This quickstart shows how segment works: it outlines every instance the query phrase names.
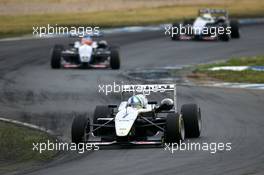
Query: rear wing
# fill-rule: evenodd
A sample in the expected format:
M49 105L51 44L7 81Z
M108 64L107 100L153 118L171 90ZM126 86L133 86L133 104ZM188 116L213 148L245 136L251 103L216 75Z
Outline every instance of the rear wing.
M207 9L201 9L198 11L198 15L201 16L202 14L209 13L213 15L225 15L223 16L228 17L228 15L229 15L227 10L223 9L211 9L205 8Z
M121 86L121 99L123 100L124 93L131 93L134 95L138 94L142 94L146 96L150 95L152 93L159 93L172 92L173 96L172 99L174 102L174 106L176 113L177 111L177 93L176 84L155 84L133 85L125 84Z

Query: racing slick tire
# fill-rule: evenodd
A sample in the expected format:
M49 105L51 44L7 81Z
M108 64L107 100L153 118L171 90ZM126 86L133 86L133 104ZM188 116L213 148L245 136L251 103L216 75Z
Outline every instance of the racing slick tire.
M55 69L59 69L61 66L61 53L63 49L64 51L64 47L61 45L55 45L52 51L51 62L51 68Z
M82 143L83 143L88 139L86 134L90 132L90 122L89 118L86 118L85 115L77 115L74 119L73 121L71 130L72 142L77 144Z
M174 40L180 40L180 30L179 32L180 28L180 24L178 23L174 23L173 25L172 23L173 30L172 28L171 39Z
M176 113L170 113L167 115L165 127L164 139L165 143L178 143L183 140L185 139L185 131L184 122L182 116Z
M231 37L234 38L240 38L240 36L239 25L238 20L232 20L230 21L231 31Z
M201 132L201 127L202 123L201 118L201 113L200 108L196 105L198 104L184 104L181 108L181 113L183 117L185 129L186 137L189 138L197 138L200 136Z
M219 27L223 27L224 29L224 33L220 34L218 34L220 40L223 41L228 42L230 39L230 35L228 34L226 28L227 30L227 25L223 25Z
M119 69L120 67L120 58L119 53L117 49L111 49L110 62L110 67L113 69Z
M93 124L101 124L103 123L99 123L101 122L96 119L100 118L106 118L111 116L111 109L107 106L96 106L94 113L93 120ZM93 131L94 136L102 136L106 134L107 134L108 130L108 128L101 128L97 130L94 129L98 128L99 127L97 126L93 126L93 130L95 130L94 133Z

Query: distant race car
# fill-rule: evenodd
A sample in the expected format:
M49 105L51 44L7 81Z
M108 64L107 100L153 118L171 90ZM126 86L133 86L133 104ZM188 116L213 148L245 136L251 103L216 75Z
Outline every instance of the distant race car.
M120 69L120 58L118 48L110 46L106 41L102 40L97 42L93 40L91 36L84 36L81 41L77 41L73 44L70 44L68 49L65 49L63 45L55 45L52 51L51 60L51 68L55 69L64 68L105 68Z
M198 17L195 19L186 20L180 23L176 23L172 24L173 29L172 29L174 34L170 36L172 40L217 40L228 41L232 38L240 38L239 24L237 20L233 20L229 18L229 16L228 11L220 9L200 9L198 13ZM180 30L181 27L181 32Z
M82 115L74 117L71 130L72 142L77 144L82 143L88 143L102 145L122 144L127 145L161 145L165 143L171 143L183 141L185 137L192 138L190 137L196 138L200 136L201 130L201 111L197 104L185 104L181 107L181 111L177 111L176 96L176 85L172 84L167 84L159 85L154 84L150 85L123 85L121 98L124 98L124 93L133 92L133 95L129 97L127 101L121 101L120 105L96 106L92 120ZM173 93L173 98L164 98L159 105L157 101L148 101L151 95L146 95L143 93L136 94L135 89L139 87L149 91L147 92L164 93Z

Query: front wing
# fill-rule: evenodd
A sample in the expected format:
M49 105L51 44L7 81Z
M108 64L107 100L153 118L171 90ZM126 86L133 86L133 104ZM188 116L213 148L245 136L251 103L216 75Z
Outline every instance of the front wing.
M66 63L62 64L62 67L67 69L67 68L71 69L70 68L72 69L77 68L85 68L98 69L102 69L109 68L109 65L107 64L77 64Z

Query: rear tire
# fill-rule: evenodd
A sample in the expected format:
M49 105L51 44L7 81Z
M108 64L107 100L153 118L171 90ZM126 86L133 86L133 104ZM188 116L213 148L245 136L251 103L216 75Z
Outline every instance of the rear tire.
M195 104L184 104L181 109L181 111L183 118L185 126L186 137L189 138L196 138L200 136L201 130L202 121L201 120L201 112L199 107Z
M110 67L113 69L119 69L120 67L120 58L119 53L117 49L111 49L110 63Z
M219 26L224 28L224 33L218 35L220 40L223 41L228 42L230 40L231 36L231 35L227 33L227 24L223 24Z
M172 25L173 29L172 30L171 39L174 40L180 40L180 24L179 23L175 23L173 24Z
M166 119L165 132L165 143L178 143L182 140L184 140L185 136L185 131L183 118L178 114L173 113L169 113Z
M238 38L236 39L240 38L240 36L239 25L238 20L231 20L230 24L231 28L231 37L234 38Z
M61 53L64 49L65 48L61 45L55 45L52 51L51 62L51 68L55 69L59 69L61 66Z
M96 106L94 113L93 120L93 124L102 124L96 119L101 118L106 118L110 117L111 113L111 109L107 106ZM101 136L106 134L107 132L107 128L100 128L92 133L96 136ZM96 126L93 126L93 130L94 130L99 127Z
M73 121L71 130L72 142L77 144L85 142L87 138L86 137L86 133L87 135L90 131L90 122L89 118L87 118L83 115L77 115L74 119Z

